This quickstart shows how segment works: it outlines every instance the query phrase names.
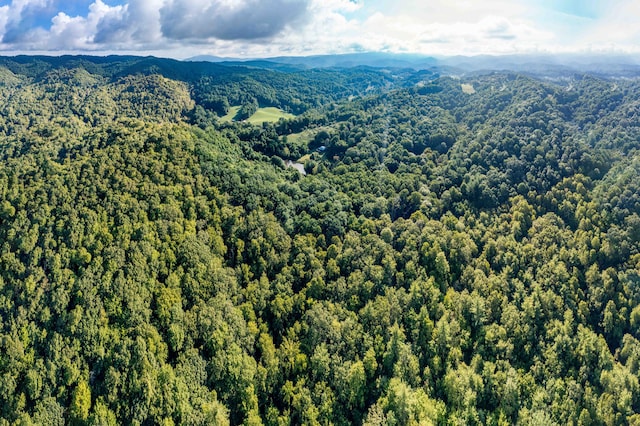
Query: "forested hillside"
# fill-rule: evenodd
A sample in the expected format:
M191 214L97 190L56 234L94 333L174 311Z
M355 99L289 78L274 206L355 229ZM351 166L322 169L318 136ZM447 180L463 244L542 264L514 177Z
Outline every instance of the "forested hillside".
M580 74L559 84L504 72L459 79L423 72L363 68L285 72L141 58L18 58L1 59L0 77L0 424L275 425L410 425L425 424L620 425L640 423L640 79L606 80ZM220 122L228 107L248 104L281 108L298 116L275 123ZM303 161L306 175L285 166L284 160Z

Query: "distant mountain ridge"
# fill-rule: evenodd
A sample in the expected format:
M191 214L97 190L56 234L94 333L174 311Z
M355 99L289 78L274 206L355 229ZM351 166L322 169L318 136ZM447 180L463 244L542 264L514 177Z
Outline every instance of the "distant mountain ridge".
M576 74L589 73L604 77L640 77L640 57L635 55L615 54L525 54L496 56L490 55L466 56L432 56L417 54L401 54L368 52L347 54L303 56L289 56L246 59L200 55L184 60L191 62L213 62L223 64L291 71L302 69L329 68L348 68L362 66L381 68L405 68L417 70L428 69L451 75L462 75L481 72L502 71L520 72L536 76L551 77L562 77Z
M245 59L235 58L225 58L214 56L202 55L186 59L186 61L200 61L247 64L254 64L258 62L263 62L285 64L297 66L301 68L349 68L359 66L367 66L385 68L402 68L427 69L438 65L439 61L433 57L416 54L395 54L372 52L360 53L329 55L297 56L287 56L264 58Z

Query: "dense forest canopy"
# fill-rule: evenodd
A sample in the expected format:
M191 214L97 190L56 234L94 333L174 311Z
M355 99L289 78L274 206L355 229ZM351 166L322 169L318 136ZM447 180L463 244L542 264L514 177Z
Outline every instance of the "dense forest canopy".
M503 71L457 78L426 71L364 68L280 71L134 57L19 57L0 60L0 424L41 425L351 424L384 425L440 424L611 425L640 424L640 80L574 75L558 83ZM277 107L297 117L260 125L219 119L231 108ZM285 166L284 159L303 162L306 175Z

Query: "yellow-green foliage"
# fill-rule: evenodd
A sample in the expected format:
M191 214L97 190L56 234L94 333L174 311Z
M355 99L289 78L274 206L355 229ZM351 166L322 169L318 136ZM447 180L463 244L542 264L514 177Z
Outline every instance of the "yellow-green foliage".
M428 74L406 71L394 77L399 89L337 103L274 123L261 123L284 116L281 110L259 109L257 123L219 122L217 112L243 103L246 114L260 103L295 108L337 98L318 96L389 80L388 73L370 70L318 71L290 74L217 68L207 79L192 81L205 67L161 60L120 59L47 68L44 58L22 65L0 58L11 70L0 75L0 189L0 424L320 425L563 424L635 424L640 415L640 202L639 111L640 84L635 80L611 82L583 75L571 89L522 76L493 74L460 80L439 77L421 92L414 83ZM308 175L283 167L283 160L303 157ZM462 96L460 84L474 86L474 96Z
M258 124L265 122L276 122L281 119L287 119L294 118L295 116L282 110L278 108L272 107L268 107L264 108L259 108L247 121L251 123Z

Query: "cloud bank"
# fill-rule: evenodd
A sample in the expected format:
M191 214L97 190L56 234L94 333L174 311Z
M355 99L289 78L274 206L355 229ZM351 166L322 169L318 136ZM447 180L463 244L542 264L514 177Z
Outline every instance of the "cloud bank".
M86 2L86 14L71 16L63 11L55 11L56 2L49 0L14 0L8 5L0 7L0 31L2 35L0 49L51 50L158 49L180 45L203 44L220 40L258 40L265 43L288 29L294 30L303 25L308 18L310 0L132 0L111 6L101 0Z
M91 52L133 52L185 57L197 54L211 54L223 56L265 56L374 51L411 52L434 54L451 54L510 53L572 51L589 49L639 51L640 35L636 19L640 11L635 0L611 0L607 8L576 8L573 0L486 0L482 2L446 0L275 0L11 0L0 7L0 52Z
M268 1L258 0L226 1L210 0L171 0L160 8L160 19L162 34L166 37L173 40L201 40L205 39L238 40L268 39L277 35L286 28L295 26L304 20L309 7L309 0L272 0Z

